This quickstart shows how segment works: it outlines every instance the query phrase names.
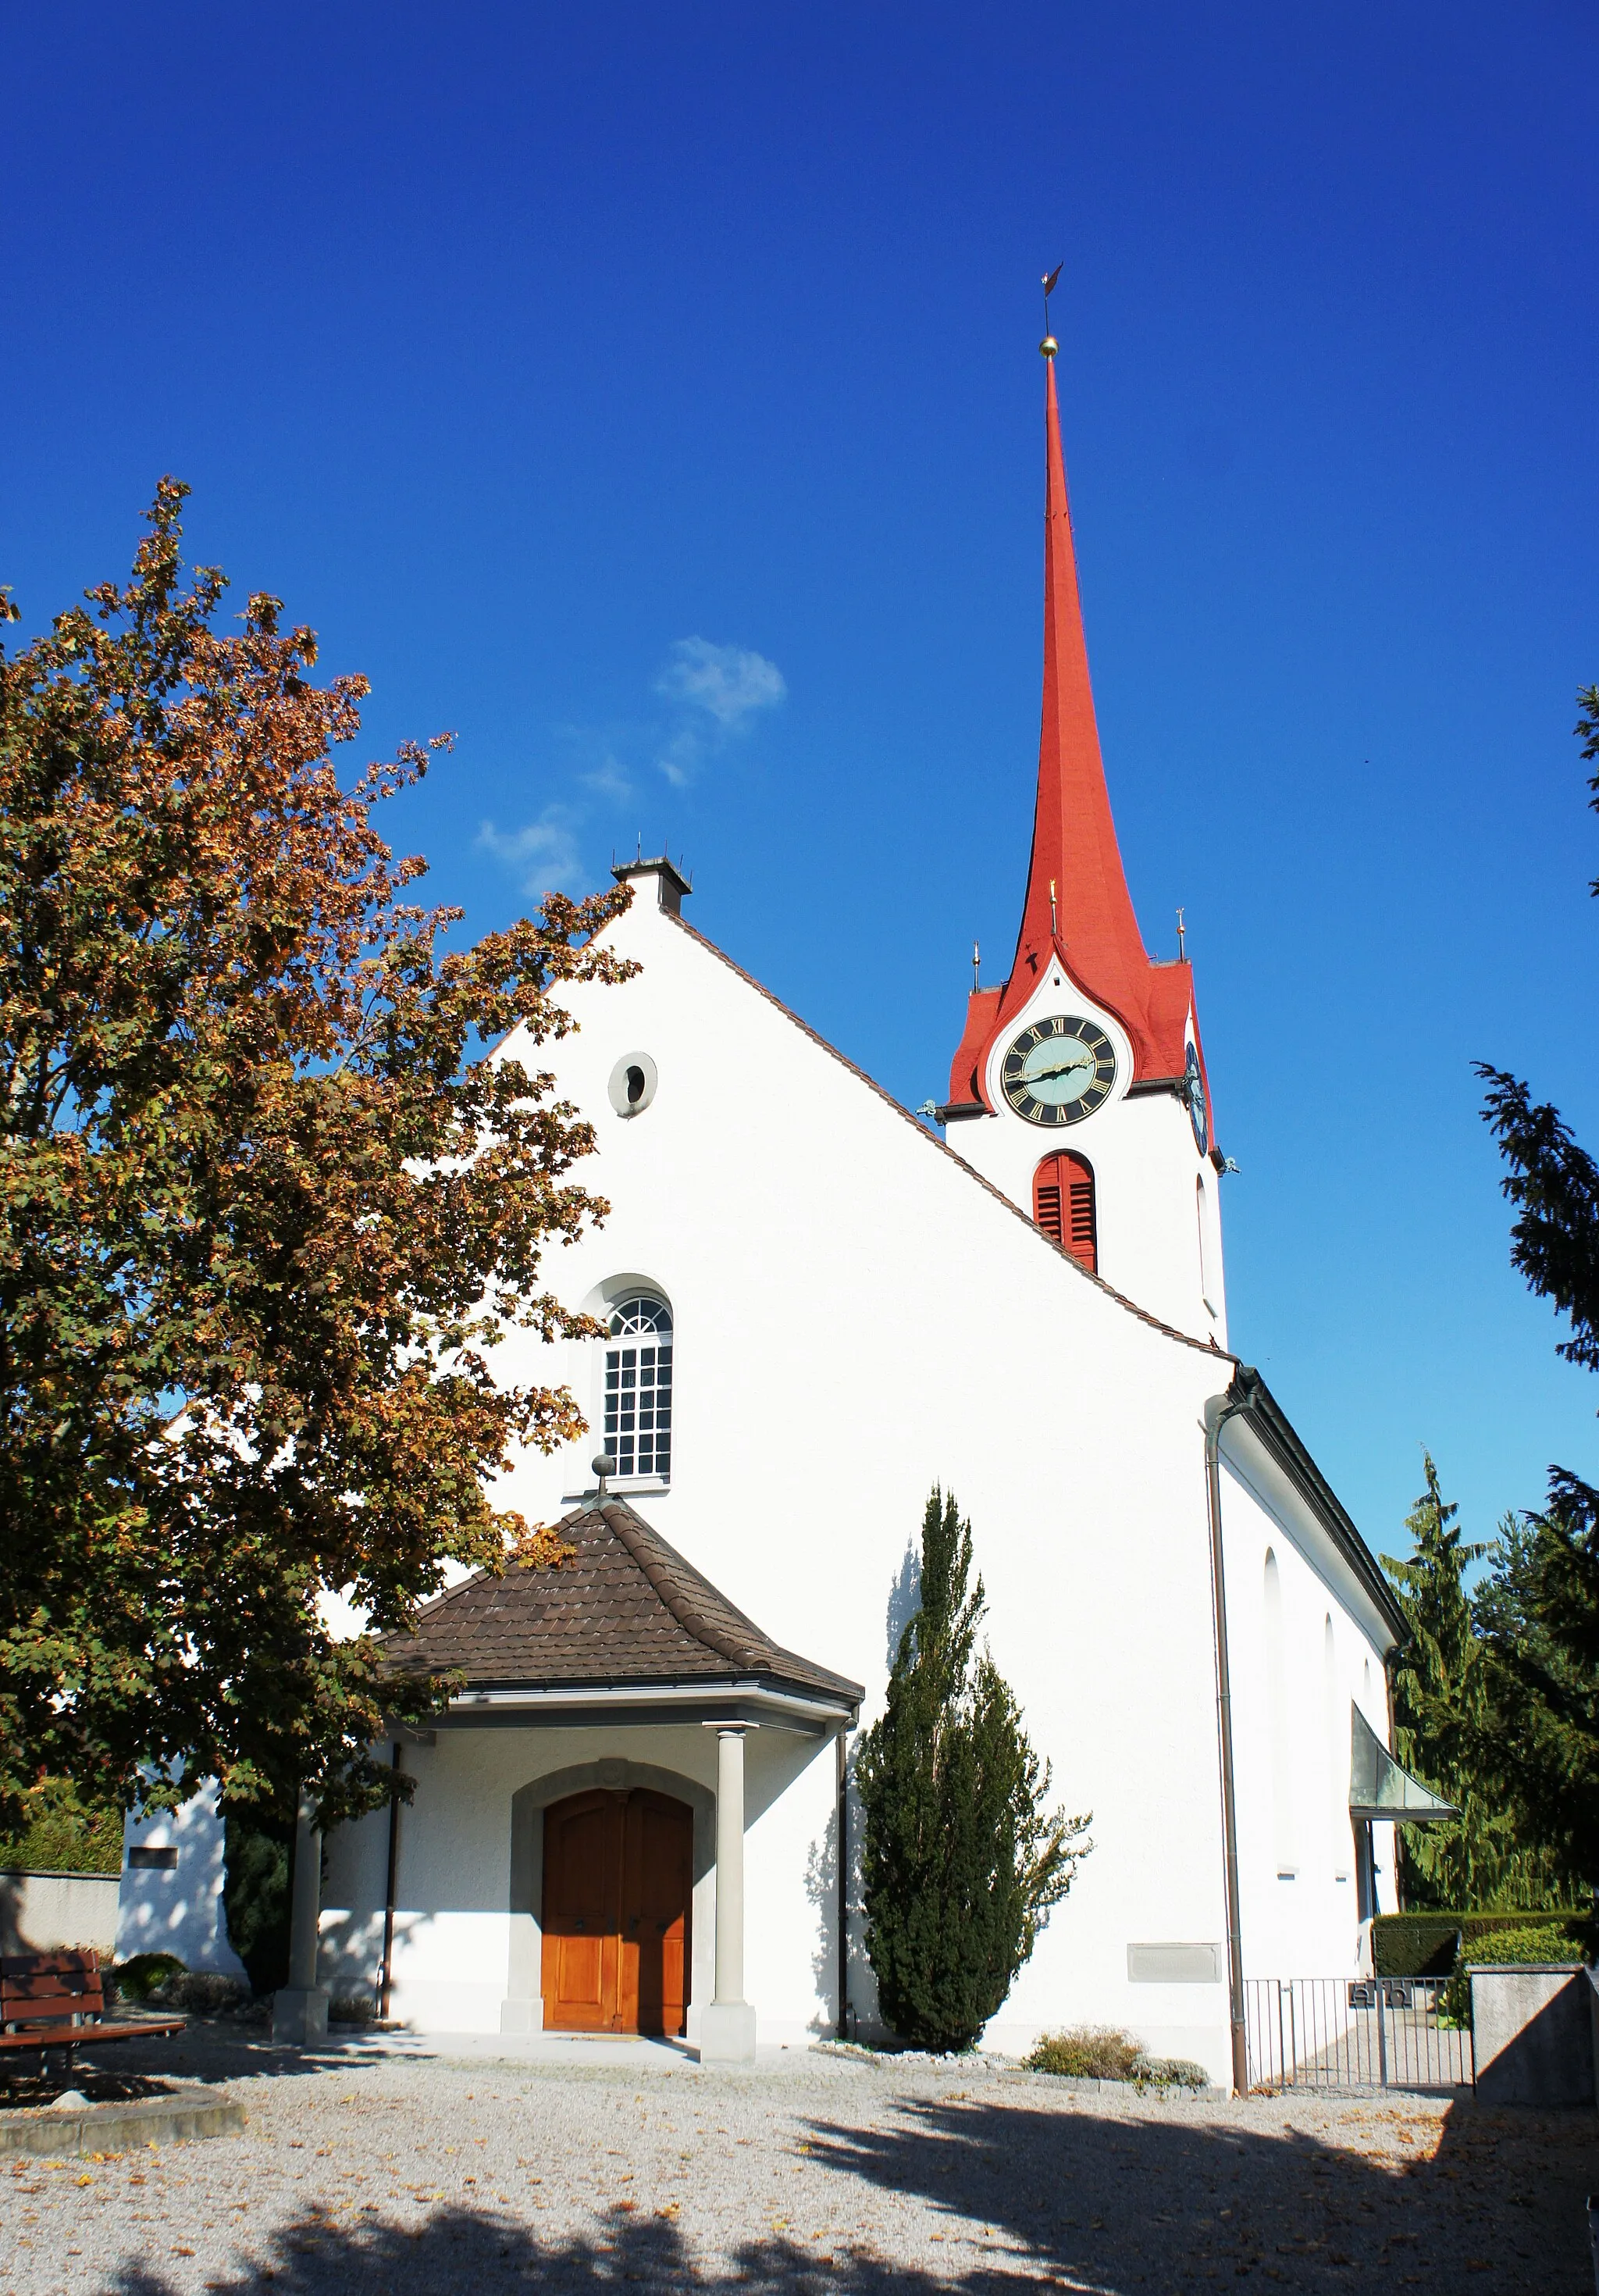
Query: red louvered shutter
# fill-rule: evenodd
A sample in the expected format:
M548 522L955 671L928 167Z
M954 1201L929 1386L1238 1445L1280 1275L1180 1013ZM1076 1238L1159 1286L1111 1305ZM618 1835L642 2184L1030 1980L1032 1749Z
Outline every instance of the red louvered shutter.
M1062 1244L1089 1272L1098 1272L1095 1181L1091 1167L1082 1158L1064 1152L1045 1158L1035 1171L1033 1189L1035 1223L1054 1241Z

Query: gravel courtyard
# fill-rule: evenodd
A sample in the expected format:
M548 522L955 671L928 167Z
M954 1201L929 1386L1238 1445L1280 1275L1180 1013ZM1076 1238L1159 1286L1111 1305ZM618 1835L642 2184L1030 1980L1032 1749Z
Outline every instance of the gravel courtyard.
M244 2135L104 2158L7 2161L0 2221L0 2296L108 2290L152 2296L211 2291L357 2292L357 2296L621 2287L779 2290L1199 2289L1256 2277L1289 2289L1591 2292L1584 2196L1599 2177L1593 2114L1495 2116L1424 2099L1259 2099L1239 2104L1070 2094L1048 2079L985 2065L885 2069L796 2050L747 2075L609 2062L562 2065L346 2043L310 2057L200 2030L146 2068L226 2080L250 2114Z

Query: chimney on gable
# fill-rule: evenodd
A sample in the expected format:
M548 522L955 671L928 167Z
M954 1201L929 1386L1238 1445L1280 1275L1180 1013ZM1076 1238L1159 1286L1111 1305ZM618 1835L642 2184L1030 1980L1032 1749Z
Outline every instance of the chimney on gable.
M654 880L659 907L675 915L680 914L683 898L693 892L691 882L664 854L657 857L638 858L632 863L613 864L611 873L619 882Z

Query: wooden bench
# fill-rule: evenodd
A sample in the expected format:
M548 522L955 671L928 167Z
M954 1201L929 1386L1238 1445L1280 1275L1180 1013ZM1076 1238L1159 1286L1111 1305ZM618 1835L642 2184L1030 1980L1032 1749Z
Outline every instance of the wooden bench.
M169 2036L184 2029L183 2017L105 2022L103 1985L96 1954L92 1951L64 1951L57 1953L0 1957L0 2052L62 2050L70 2084L75 2049L138 2038Z

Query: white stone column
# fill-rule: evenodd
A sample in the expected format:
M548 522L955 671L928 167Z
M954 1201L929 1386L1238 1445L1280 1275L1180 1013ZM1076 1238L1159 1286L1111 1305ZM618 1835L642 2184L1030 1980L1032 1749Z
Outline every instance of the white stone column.
M744 1725L718 1725L715 1998L703 2013L701 2027L701 2064L751 2064L756 2057L756 2014L744 1997Z
M310 1795L302 1792L297 1815L291 1895L289 1985L274 1996L272 2031L275 2041L308 2045L326 2038L330 1997L316 1982L321 1875L321 1833L315 1822L314 1803Z

